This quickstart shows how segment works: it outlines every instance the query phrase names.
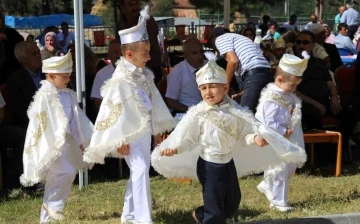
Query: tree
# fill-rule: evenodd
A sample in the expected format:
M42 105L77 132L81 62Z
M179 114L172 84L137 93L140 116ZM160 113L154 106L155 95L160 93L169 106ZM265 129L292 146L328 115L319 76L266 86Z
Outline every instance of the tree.
M151 13L154 16L167 16L171 17L174 16L174 12L173 9L174 5L174 1L172 0L157 0L154 4L154 6Z

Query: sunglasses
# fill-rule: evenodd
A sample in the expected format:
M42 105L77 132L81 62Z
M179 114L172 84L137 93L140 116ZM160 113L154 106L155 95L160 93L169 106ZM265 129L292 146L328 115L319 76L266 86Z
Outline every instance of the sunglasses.
M296 40L296 44L298 45L303 44L303 45L307 45L311 43L311 41L307 40Z

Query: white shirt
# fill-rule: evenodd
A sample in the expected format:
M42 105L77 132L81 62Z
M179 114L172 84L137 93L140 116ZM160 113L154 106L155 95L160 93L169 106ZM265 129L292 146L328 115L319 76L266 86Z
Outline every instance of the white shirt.
M269 101L264 104L263 112L264 124L268 127L272 129L282 135L284 135L289 127L291 122L291 118L292 114L285 108L276 103ZM268 85L268 89L275 92L280 94L290 101L294 109L295 105L295 101L293 97L289 94L286 94L283 90L272 83ZM258 117L261 115L257 112L255 116L258 120L262 120Z
M292 25L288 22L286 22L283 24L284 25L282 26L288 30L294 29L297 28L297 24L296 23Z
M6 104L4 99L0 91L0 108L3 108Z
M232 153L233 146L238 143L238 139L243 140L244 144L249 145L254 144L254 134L248 134L252 132L252 127L248 125L244 125L241 119L240 119L233 114L229 112L229 106L224 108L220 104L220 107L213 107L209 106L209 109L205 116L197 116L192 125L186 133L182 142L181 147L177 148L179 153L192 150L197 147L201 147L200 157L209 162L224 164L229 162L233 158ZM228 132L232 129L231 133Z
M198 104L202 99L201 95L196 82L196 75L195 73L196 69L191 66L186 60L184 60L176 65L168 75L167 78L167 86L166 97L171 99L176 100L180 103L188 107Z
M91 96L92 100L94 98L100 99L104 98L101 96L101 88L105 82L106 81L111 78L115 70L114 66L110 63L100 70L97 73L95 77L94 82L92 87Z
M63 41L64 37L63 33L61 32L56 35L56 39L58 44L58 48L62 50L62 51L65 55L67 53L68 49L67 49L71 42L75 42L75 36L74 32L68 32L68 37L67 35L66 41L64 47L60 46L59 42L62 41Z

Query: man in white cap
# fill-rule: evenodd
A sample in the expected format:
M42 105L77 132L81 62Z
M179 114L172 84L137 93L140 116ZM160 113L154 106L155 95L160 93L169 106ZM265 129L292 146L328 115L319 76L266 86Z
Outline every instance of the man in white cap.
M29 121L24 148L23 160L24 166L24 172L20 179L23 186L31 186L37 183L45 181L45 188L42 209L41 207L40 223L45 223L64 219L63 211L65 203L69 194L78 169L88 167L88 165L82 161L82 152L90 140L93 128L92 124L78 105L75 92L66 88L69 82L72 69L72 58L70 53L66 54L68 55L50 58L43 61L42 70L46 75L46 80L41 82L42 86L37 92L31 105L28 110Z
M161 138L160 134L173 129L175 122L154 83L154 76L152 72L145 67L146 63L150 58L149 54L150 48L146 26L146 21L149 17L148 12L150 6L146 6L140 13L139 23L135 26L128 29L119 31L122 46L121 46L123 57L118 61L117 66L113 75L104 85L101 90L101 94L103 98L89 147L87 147L83 157L85 161L100 163L104 164L104 158L109 156L120 158L124 157L130 169L130 176L125 195L124 205L120 223L137 223L148 224L152 223L151 210L150 180L149 175L150 161L151 135L154 135L154 145L161 143Z
M158 172L168 178L173 177L188 177L199 180L202 186L203 198L204 205L196 209L192 215L195 221L202 224L226 224L226 220L233 217L239 206L241 197L238 177L260 172L264 168L290 162L301 163L307 159L304 149L293 144L282 136L260 124L249 110L243 108L227 96L227 73L215 63L216 58L213 53L205 53L209 62L197 72L196 79L203 101L190 109L167 139L155 149L152 155L152 165ZM287 157L294 152L294 158Z
M303 132L301 126L301 102L294 92L297 86L302 80L302 74L306 68L308 60L311 57L304 51L304 59L301 59L293 55L285 54L281 59L275 74L275 83L269 83L262 91L261 96L255 117L263 124L272 129L281 135L287 138L293 143L298 145L304 148ZM289 163L291 164L283 164L279 167L271 169L265 171L264 176L264 180L258 186L258 190L264 194L270 202L270 206L282 212L290 211L294 207L290 207L287 202L288 184L289 179L296 169L297 164ZM281 170L277 175L270 177L275 171L280 169Z
M325 61L328 65L329 69L333 72L339 67L343 64L340 57L339 53L335 45L333 44L329 44L325 42L326 38L325 33L325 25L318 23L317 23L310 26L309 31L313 33L315 36L315 43L316 41L313 51L313 56L321 59Z

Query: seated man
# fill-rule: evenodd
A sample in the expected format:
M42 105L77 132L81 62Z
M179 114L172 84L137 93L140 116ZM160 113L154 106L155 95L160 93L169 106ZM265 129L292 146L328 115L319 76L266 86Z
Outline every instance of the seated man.
M343 157L346 161L348 155L347 148L347 143L354 126L354 114L347 110L347 108L341 108L337 89L333 82L328 69L324 61L318 58L311 56L306 69L303 74L303 81L298 85L296 93L301 98L303 103L302 108L302 114L303 128L310 129L322 129L322 118L325 116L334 116L338 117L340 121L340 125L339 129L343 136ZM309 31L303 31L298 34L295 49L295 55L302 58L302 53L305 49L309 55L313 50L315 43L315 37L313 33Z
M356 47L348 36L348 25L346 24L342 23L338 25L338 30L339 34L334 38L334 43L338 49L345 49L353 53L353 54L357 54Z
M18 43L15 47L14 54L22 66L16 71L8 78L7 84L9 99L12 103L13 125L19 127L26 129L28 125L29 120L27 115L27 111L30 104L36 91L40 88L41 82L45 77L41 70L42 63L40 51L35 42L26 42L25 41Z
M94 102L95 105L98 109L100 106L102 101L102 97L100 93L100 90L103 85L107 80L111 78L113 73L115 70L116 66L115 64L122 54L121 51L121 45L119 40L115 39L110 42L108 48L108 58L111 62L111 63L105 66L105 67L98 71L95 77L91 92L91 98Z
M328 64L331 71L334 72L339 67L343 64L341 58L337 49L335 45L334 44L330 44L325 42L326 38L326 33L325 26L319 23L315 24L313 24L309 29L310 32L314 33L315 37L315 42L317 43L313 51L314 56L324 60ZM323 51L322 49L321 47L323 47Z
M20 181L19 177L23 172L23 165L22 160L26 129L21 128L10 125L8 120L5 120L5 108L6 104L4 98L0 92L0 151L2 159L2 165L4 173L3 175L3 179L6 180L4 186L7 189L17 188L20 187ZM8 149L12 149L11 154L8 158Z
M167 90L165 95L167 104L169 108L173 110L173 113L185 113L188 109L190 107L199 103L202 99L201 95L196 82L196 71L201 68L204 64L204 53L203 48L201 42L197 39L188 39L183 46L184 58L185 60L176 65L172 70L167 77Z

